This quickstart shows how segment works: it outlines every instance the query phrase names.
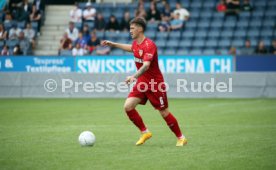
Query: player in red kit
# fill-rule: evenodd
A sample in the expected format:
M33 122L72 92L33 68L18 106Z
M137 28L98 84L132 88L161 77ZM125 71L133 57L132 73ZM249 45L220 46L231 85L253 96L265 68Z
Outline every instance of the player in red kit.
M146 104L147 100L149 100L153 107L158 110L166 122L169 127L176 136L177 140L176 146L183 146L187 144L187 140L180 130L177 120L169 110L168 107L168 103L166 91L166 85L165 87L163 76L159 68L158 61L157 47L153 41L146 37L145 38L144 32L146 28L146 21L142 18L138 17L133 19L130 23L130 33L133 40L132 45L128 44L122 44L109 41L106 40L102 42L102 45L107 45L113 47L119 48L129 52L133 52L135 59L135 63L137 68L137 72L133 75L126 78L125 82L129 84L133 82L136 82L132 90L129 94L125 102L124 107L126 113L131 121L138 127L142 134L136 145L141 145L145 143L145 141L151 138L152 134L149 130L145 125L141 117L135 108L139 104Z

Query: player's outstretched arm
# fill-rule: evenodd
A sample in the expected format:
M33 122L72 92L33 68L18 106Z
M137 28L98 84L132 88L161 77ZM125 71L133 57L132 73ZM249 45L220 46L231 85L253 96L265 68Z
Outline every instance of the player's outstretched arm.
M101 42L101 45L106 46L108 46L122 49L123 50L130 52L132 52L131 47L131 45L129 44L124 44L112 42L112 41L105 40Z

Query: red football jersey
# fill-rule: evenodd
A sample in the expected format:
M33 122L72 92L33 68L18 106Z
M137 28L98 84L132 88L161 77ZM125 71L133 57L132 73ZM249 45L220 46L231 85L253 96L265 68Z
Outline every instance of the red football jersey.
M158 61L158 57L157 48L154 42L148 38L145 38L141 44L138 44L135 39L132 44L132 49L134 56L135 62L137 69L137 70L142 66L144 61L151 61L151 63L149 69L143 74L138 78L138 82L150 82L152 78L156 82L162 82L164 81L163 76L159 68Z

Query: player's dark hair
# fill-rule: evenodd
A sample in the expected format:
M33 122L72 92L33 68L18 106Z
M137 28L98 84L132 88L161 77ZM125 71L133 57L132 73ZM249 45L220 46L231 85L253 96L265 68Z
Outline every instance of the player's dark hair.
M140 17L137 17L135 18L130 21L130 26L132 24L136 24L142 27L144 32L146 31L146 20L144 18Z

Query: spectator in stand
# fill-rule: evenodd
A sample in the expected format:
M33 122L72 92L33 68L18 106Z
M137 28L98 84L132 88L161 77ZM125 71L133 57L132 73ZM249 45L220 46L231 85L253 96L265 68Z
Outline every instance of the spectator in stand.
M4 23L8 24L6 23L11 23L13 19L11 13L9 12L7 12L5 16L5 17Z
M23 31L21 31L18 38L19 40L19 44L21 51L22 49L23 55L27 55L32 53L31 45L29 41L25 36Z
M24 30L24 34L25 36L29 41L32 45L33 50L35 47L35 30L32 28L31 23L27 23L26 28Z
M231 55L235 55L234 56L237 54L237 49L233 46L232 46L229 51L228 53Z
M13 55L23 55L23 52L22 52L20 47L18 43L14 48L13 51Z
M226 0L220 0L220 1L217 5L217 11L220 12L226 12L227 8L225 1Z
M106 26L106 25L103 15L100 13L98 13L95 21L95 25L94 28L98 31L104 31Z
M170 27L172 31L177 31L181 30L181 29L183 26L183 20L180 19L180 14L179 13L173 14L173 18L175 19L171 20L170 25L172 27Z
M75 41L78 37L79 32L77 28L75 26L73 22L69 22L69 28L68 28L64 31L67 33L69 38L73 41Z
M253 7L251 5L249 0L245 0L243 1L242 10L245 11L252 11L253 9Z
M161 15L159 11L156 6L156 4L153 0L153 2L151 2L149 11L147 11L147 21L152 22L160 21L161 19Z
M77 40L76 39L75 44L79 44L81 48L85 48L87 44L87 40L83 37L83 33L81 32L79 32Z
M82 56L86 54L86 53L85 49L81 47L81 44L77 43L73 49L72 51L72 55L75 56Z
M83 32L83 37L88 43L88 41L90 38L90 32L89 27L86 23L83 27L82 34Z
M7 31L5 31L5 29L2 23L0 23L0 40L3 41L1 40L6 40L7 38Z
M140 17L147 18L147 14L144 7L144 3L141 1L139 1L139 4L137 9L135 13L135 17Z
M90 55L93 51L95 51L96 48L99 47L100 43L100 40L97 38L96 33L97 32L93 31L92 30L90 38L87 44L87 47L86 48Z
M268 50L267 50L263 41L260 41L258 44L258 45L255 51L256 54L267 54L268 52Z
M92 5L89 1L86 5L86 8L83 13L83 17L85 21L87 21L94 22L96 14L96 9L92 7Z
M79 7L77 2L75 2L75 6L70 12L70 21L74 22L75 24L76 22L81 23L82 21L82 11Z
M17 23L13 23L12 27L9 31L9 39L18 39L19 36L21 31L23 31L21 29L17 27Z
M179 19L186 21L189 20L190 14L188 10L182 7L180 3L178 1L176 4L176 8L173 13L175 16L178 12L179 16Z
M227 17L230 16L234 16L238 19L237 20L239 19L240 5L240 0L226 0L227 9L226 12L225 16Z
M109 22L107 23L106 30L109 31L118 31L119 29L119 24L116 17L113 15L111 15L109 19Z
M41 11L39 12L44 12L45 10L45 0L34 0L33 3L33 5L35 5L37 10Z
M172 12L172 11L168 2L164 1L163 0L164 4L164 7L161 13L161 16L165 16L170 17Z
M170 30L169 17L165 15L161 17L162 19L162 20L158 25L158 31L163 32L171 31Z
M130 15L130 14L127 10L124 14L124 18L123 16L120 27L122 31L129 31L130 25L129 24L131 20Z
M29 4L28 0L23 0L22 6L18 9L18 13L17 20L19 21L23 21L28 22L29 20L29 16L31 12L32 8L33 7Z
M59 50L59 54L61 50L71 50L72 48L72 40L69 38L67 33L65 32L63 36L60 41Z
M17 12L19 11L17 11L20 6L22 2L22 0L9 0L9 11L12 13L10 14L14 16L12 17L16 17L17 16Z
M41 15L39 9L38 11L35 4L34 6L33 4L32 9L30 16L30 21L35 22L39 23L38 24L38 30L37 34L39 37L40 33L41 21Z
M276 40L274 40L273 39L272 44L270 48L270 53L272 54L276 54Z
M10 55L9 52L9 47L6 45L5 44L1 52L2 57L3 56L9 56Z
M241 54L247 55L251 55L254 54L254 48L251 47L251 41L250 40L246 40L245 43L245 48L244 46L241 50Z

